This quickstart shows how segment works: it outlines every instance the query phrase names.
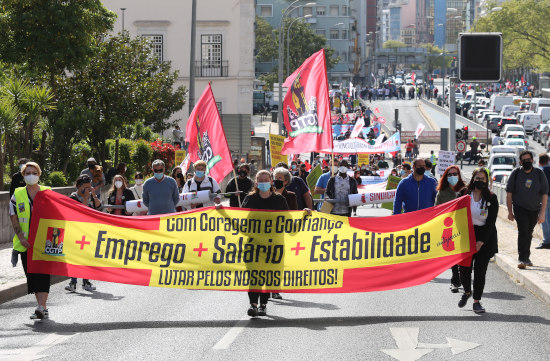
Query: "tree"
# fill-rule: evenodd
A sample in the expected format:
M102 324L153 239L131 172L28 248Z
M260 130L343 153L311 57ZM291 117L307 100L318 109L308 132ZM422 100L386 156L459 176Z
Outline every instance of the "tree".
M17 128L17 122L18 112L16 107L8 99L4 98L0 100L0 189L3 189L4 185L4 173L5 169L4 164L4 159L6 152L6 146L8 139L13 136Z
M544 71L550 71L550 21L550 0L510 0L498 5L503 8L498 11L493 11L488 15L479 19L475 28L477 32L502 32L503 40L503 68L510 69L522 67L529 67ZM486 6L490 9L496 6L495 2Z
M325 37L318 35L310 28L309 24L301 20L294 21L290 29L290 67L288 66L286 56L288 27L296 18L286 18L282 30L285 38L283 60L283 74L290 74L302 64L309 56L323 48L325 49L325 55L327 70L331 69L335 65L339 63L340 59L339 57L334 58L334 49L327 46L327 42ZM257 60L263 62L277 62L278 58L279 44L279 31L275 29L261 17L256 17L256 27L255 34L256 42ZM269 88L273 88L273 83L278 80L278 65L273 67L271 73L260 76L260 79L266 83Z
M439 68L437 69L441 69L445 66L445 62L448 69L452 60L450 56L443 56L443 50L431 43L427 43L420 46L427 49L428 56L427 63L427 73L432 74L434 69Z
M60 80L60 98L70 109L78 108L82 122L80 130L101 163L106 159L106 139L118 137L126 125L132 125L139 121L151 124L158 129L165 129L171 124L166 122L171 114L183 108L185 101L186 89L182 86L173 89L179 72L171 72L170 62L162 62L153 54L149 40L139 37L131 40L126 32L97 43L98 54L85 66L74 71L70 76L64 75ZM58 128L57 120L53 120L49 127Z
M389 40L385 42L384 41L383 48L392 49L402 48L406 48L408 46L404 43L399 41L391 40Z
M39 74L48 74L50 85L54 88L54 76L60 74L65 70L73 70L86 64L96 51L96 39L112 28L116 15L104 7L100 0L2 0L0 8L0 59L11 64L25 64L29 70L35 71Z

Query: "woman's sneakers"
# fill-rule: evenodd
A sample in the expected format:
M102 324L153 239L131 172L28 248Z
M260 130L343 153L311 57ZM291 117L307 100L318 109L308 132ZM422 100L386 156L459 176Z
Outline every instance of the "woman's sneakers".
M83 283L82 288L87 291L95 291L96 289L96 287L88 280L84 280Z
M474 302L473 305L473 311L476 313L485 313L486 310L484 309L480 303L481 302Z
M49 311L42 306L38 306L35 311L30 317L31 320L41 319L40 320L49 318Z
M459 291L459 286L452 284L451 283L450 288L451 292L454 293L458 293Z
M248 316L252 317L261 316L266 316L267 312L267 308L265 304L260 305L259 309L257 306L251 304L251 305L247 312Z
M258 315L258 310L257 306L251 305L247 312L248 316L253 317L259 316Z
M71 282L65 287L65 291L66 290L70 292L76 292L76 282Z
M466 304L468 300L471 296L471 293L464 293L461 298L461 299L458 303L458 307L461 308L463 308Z

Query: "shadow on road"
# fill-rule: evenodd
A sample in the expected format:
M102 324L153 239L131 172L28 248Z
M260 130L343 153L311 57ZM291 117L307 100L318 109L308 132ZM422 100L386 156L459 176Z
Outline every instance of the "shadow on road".
M526 297L514 293L506 292L484 292L483 294L483 298L490 298L495 299L508 300L517 301L522 300Z
M519 315L492 313L487 313L482 315L460 316L380 316L358 317L329 317L288 319L272 315L265 318L258 318L248 324L249 328L281 328L281 327L310 329L315 330L325 330L332 327L351 327L378 324L395 324L419 322L449 322L456 321L461 322L508 323L535 324L550 325L550 320L539 316ZM120 330L149 329L192 328L230 328L236 325L239 319L227 320L181 321L147 321L96 323L57 323L53 319L26 325L34 332L41 333L54 333L65 334Z
M283 300L270 299L270 303L276 304L278 306L285 306L301 308L316 308L326 310L336 310L341 309L337 306L332 304L324 303L320 303L301 301L294 300L287 298L283 293Z

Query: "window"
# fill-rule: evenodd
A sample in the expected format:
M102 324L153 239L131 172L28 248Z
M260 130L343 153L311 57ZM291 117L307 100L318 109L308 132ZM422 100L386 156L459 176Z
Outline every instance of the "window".
M326 6L317 6L316 9L317 16L325 16L326 14Z
M344 50L341 54L341 61L343 62L347 62L348 60L348 53L345 51Z
M339 30L337 29L331 29L330 32L330 39L338 39L339 35Z
M272 5L260 5L260 16L263 17L272 17L273 15L273 9Z
M326 30L324 29L316 29L315 31L316 35L318 35L326 38Z
M342 32L341 39L348 39L348 29L342 29Z
M163 60L163 35L144 35L143 37L149 40L151 45L152 53L156 56L157 56L159 61L162 62Z
M206 35L201 35L201 56L196 69L196 74L201 74L198 76L208 76L212 77L227 76L227 61L222 61L222 34L208 34Z
M303 9L303 13L304 17L306 15L313 15L313 8L310 6L305 6Z
M330 8L330 16L337 16L339 15L338 6L339 5L331 5Z
M343 5L342 8L342 14L340 15L345 16L349 16L349 7L347 5Z

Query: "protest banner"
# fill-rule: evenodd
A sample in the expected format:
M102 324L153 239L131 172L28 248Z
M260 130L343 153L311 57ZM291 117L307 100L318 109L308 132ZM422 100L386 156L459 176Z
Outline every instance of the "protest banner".
M175 162L173 162L177 165L182 163L186 156L186 151L184 150L175 150Z
M29 238L28 262L29 272L50 274L145 286L213 290L331 293L378 291L414 286L428 282L452 266L471 256L475 251L475 238L470 211L470 196L465 196L435 207L396 216L375 218L344 217L316 212L309 216L303 211L258 211L247 209L209 207L176 214L129 217L121 217L98 212L53 191L40 191L35 198Z
M342 140L334 140L334 153L342 154L365 153L384 153L396 151L400 151L400 143L399 132L395 132L390 138L378 145L372 145L368 143L368 141L359 138ZM331 152L331 149L326 149L322 152Z
M456 164L455 163L455 152L453 151L447 151L441 150L438 152L437 167L437 172L439 175L443 175L448 166Z
M281 162L288 163L288 156L281 154L282 148L284 141L284 136L277 135L273 134L269 134L270 149L271 161L271 165L274 169L277 164Z
M418 139L422 133L425 128L425 125L421 123L418 123L417 127L414 133L415 138Z
M394 176L390 175L387 179L386 190L393 190L397 188L397 186L402 179L401 177ZM393 199L391 202L387 202L382 204L382 208L392 210L393 212Z
M321 175L323 174L322 169L320 165L318 165L314 168L313 168L306 178L306 182L308 187L311 191L313 199L319 199L322 197L318 194L314 194L314 190L318 180Z

